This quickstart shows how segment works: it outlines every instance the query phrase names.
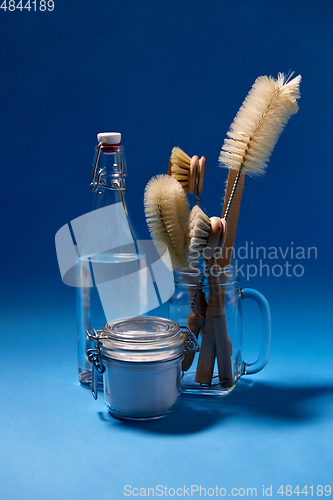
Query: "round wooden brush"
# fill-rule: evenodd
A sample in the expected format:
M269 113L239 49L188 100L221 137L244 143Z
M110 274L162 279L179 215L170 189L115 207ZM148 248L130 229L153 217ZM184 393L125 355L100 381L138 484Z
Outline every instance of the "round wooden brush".
M214 364L215 354L215 341L214 328L217 328L218 322L209 317L213 314L217 317L220 313L220 305L218 301L219 295L213 293L216 289L216 277L214 283L210 275L212 267L214 266L224 244L226 236L226 225L225 221L217 217L208 218L206 214L197 206L192 208L187 227L186 250L187 260L191 268L195 265L203 255L205 259L205 268L200 281L198 279L198 286L193 296L191 304L192 312L189 316L188 321L188 325L191 329L195 328L199 334L200 328L204 327L203 332L201 347L196 375L196 382L209 384L212 376L211 370ZM201 287L206 276L206 268L208 272L209 294L209 300L208 305L205 309L205 319L198 314L196 301L201 297L200 293L203 294ZM191 365L190 363L183 363L187 370ZM192 326L189 325L190 321Z
M168 174L177 180L182 186L185 192L198 196L202 193L203 187L205 168L205 156L200 158L196 155L191 158L182 150L178 147L174 147L170 156Z
M226 384L230 379L232 385L232 371L230 358L231 354L231 343L228 337L219 338L219 334L221 323L225 318L225 310L222 303L220 289L220 278L219 274L216 275L213 269L216 265L216 257L220 252L221 245L225 238L224 234L225 226L221 218L215 217L210 218L211 228L206 246L206 251L204 252L209 288L209 297L202 337L201 346L195 379L196 383L210 385L212 380L215 359L217 351L217 347L227 354L223 357L226 362L229 358L229 363L224 362L223 380ZM217 346L216 339L223 345Z
M185 244L185 249L187 262L190 268L194 270L195 265L199 260L207 243L211 227L210 220L196 204L191 211L187 224ZM191 306L192 311L188 316L188 321L187 326L194 334L198 339L200 331L204 324L205 316L207 305L204 293L201 288L202 282L204 278L204 272L201 281L196 273L193 278L193 282L196 286L190 294ZM182 364L182 370L186 371L191 367L194 357L194 352L190 352L185 354Z
M167 246L173 270L186 265L185 242L186 227L189 214L189 203L186 195L180 184L173 178L167 175L157 175L150 180L145 188L144 199L144 207L147 224L153 240L159 253L163 259L165 255L165 245Z
M209 218L196 204L192 209L188 220L186 234L186 252L187 262L193 267L200 259L202 255L203 251L207 244L211 228L211 223Z
M199 205L199 195L201 195L203 187L205 168L205 159L203 156L199 159L196 155L191 158L182 150L178 147L174 147L170 156L168 174L178 181L183 188L185 192L195 195L197 206ZM191 307L192 312L188 316L188 321L187 325L197 338L204 323L204 316L207 306L204 293L200 289L200 284L199 279L196 275L195 280L198 287L194 292L190 293ZM192 210L186 232L186 243L185 243L187 262L190 262L189 257L194 265L199 259L201 250L199 247L199 254L197 259L191 258L197 255L198 242L191 239L197 237L189 233L194 223L193 219L197 217L195 210ZM190 367L194 358L194 352L190 352L184 354L184 359L182 363L182 370L187 371ZM204 227L203 231L205 232L205 221L203 220L199 225ZM206 217L201 210L201 220ZM188 335L185 333L185 340L188 340ZM191 252L191 257L187 253ZM209 219L207 218L209 224Z
M194 206L190 214L188 221L186 235L186 255L188 264L194 266L200 259L204 253L206 248L210 247L209 239L212 228L211 222L213 218L209 218L200 207ZM219 255L216 255L215 259L217 259L220 255L223 248L227 232L227 225L225 220L221 218L220 223L222 226L222 237L217 247Z

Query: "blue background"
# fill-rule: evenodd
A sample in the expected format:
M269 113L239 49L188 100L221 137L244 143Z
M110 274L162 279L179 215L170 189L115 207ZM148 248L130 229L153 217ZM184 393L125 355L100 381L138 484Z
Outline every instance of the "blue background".
M0 498L7 499L114 499L123 498L123 486L142 487L196 485L231 488L257 487L259 498L264 487L273 485L273 498L280 498L276 491L280 485L332 485L333 391L332 364L332 225L331 218L333 173L331 169L333 9L330 0L308 1L160 1L55 0L54 12L0 11L0 92L2 188L1 303L1 362ZM171 148L178 145L188 153L206 156L206 174L202 205L210 216L220 215L227 171L216 166L223 139L239 107L257 76L291 71L302 75L300 112L291 118L275 149L263 180L246 179L237 237L237 247L253 241L253 246L317 247L317 258L288 262L305 266L303 277L255 277L241 283L262 290L271 305L273 325L271 361L262 373L243 380L231 395L221 400L203 400L182 396L178 412L162 421L142 424L119 422L108 416L101 397L96 404L76 380L75 291L62 284L55 254L54 235L61 226L93 208L89 184L97 131L121 131L128 164L128 207L140 237L147 237L142 201L145 184L153 175L166 172ZM255 357L258 335L258 312L246 303L245 358Z

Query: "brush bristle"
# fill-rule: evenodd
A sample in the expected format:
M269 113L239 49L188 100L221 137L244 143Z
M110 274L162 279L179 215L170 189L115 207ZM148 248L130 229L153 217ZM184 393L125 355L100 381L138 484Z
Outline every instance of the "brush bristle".
M292 114L298 111L297 99L300 97L299 86L301 79L300 75L289 81L284 74L279 73L278 78L263 76L257 78L250 91L239 110L228 132L221 151L219 159L220 166L242 171L254 175L259 175L264 173L272 151L282 131Z
M211 227L210 219L198 206L194 206L191 212L189 217L187 226L186 243L186 254L187 262L194 265L198 262L201 257L204 250L207 245Z
M189 189L189 184L190 166L191 158L182 150L178 147L173 147L169 162L169 167L168 174L177 180L182 186L187 194Z
M150 180L145 188L144 201L145 214L148 227L157 249L163 259L165 254L163 244L167 246L171 260L172 267L175 269L186 265L185 242L186 227L189 215L189 203L185 193L178 181L167 175L158 175Z

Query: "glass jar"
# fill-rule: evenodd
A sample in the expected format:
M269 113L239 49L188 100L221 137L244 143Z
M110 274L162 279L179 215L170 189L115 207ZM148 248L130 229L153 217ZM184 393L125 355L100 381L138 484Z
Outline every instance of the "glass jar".
M194 333L200 344L200 354L186 353L182 365L181 392L190 393L224 395L234 389L241 376L258 372L268 363L270 349L271 325L269 305L264 296L255 290L239 288L238 279L235 275L234 267L221 268L214 266L208 270L182 269L175 273L175 292L169 303L169 318L181 325L187 325ZM262 320L262 338L259 356L255 363L248 364L242 360L242 301L245 297L256 301L260 308Z
M99 331L88 332L88 339L95 343L95 348L87 350L87 358L93 363L92 392L97 399L97 382L96 371L103 374L104 396L106 406L112 415L119 418L138 420L154 419L163 417L174 411L180 390L181 364L185 353L199 348L195 338L188 332L191 338L184 342L184 335L176 322L161 318L153 317L136 317L138 318L116 320L108 323Z

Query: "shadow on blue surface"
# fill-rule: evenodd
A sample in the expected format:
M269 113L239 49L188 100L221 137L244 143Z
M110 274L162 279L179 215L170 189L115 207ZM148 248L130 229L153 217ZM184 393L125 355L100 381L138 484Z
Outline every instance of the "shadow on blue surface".
M215 397L190 395L185 394L181 395L179 407L175 413L163 419L148 421L130 421L114 419L108 412L98 412L100 420L136 430L159 434L185 435L199 432L232 419L236 422L253 420L253 422L281 424L284 426L305 423L314 422L322 418L327 411L327 406L332 405L333 385L304 386L298 385L276 385L242 380L233 392L228 395Z

